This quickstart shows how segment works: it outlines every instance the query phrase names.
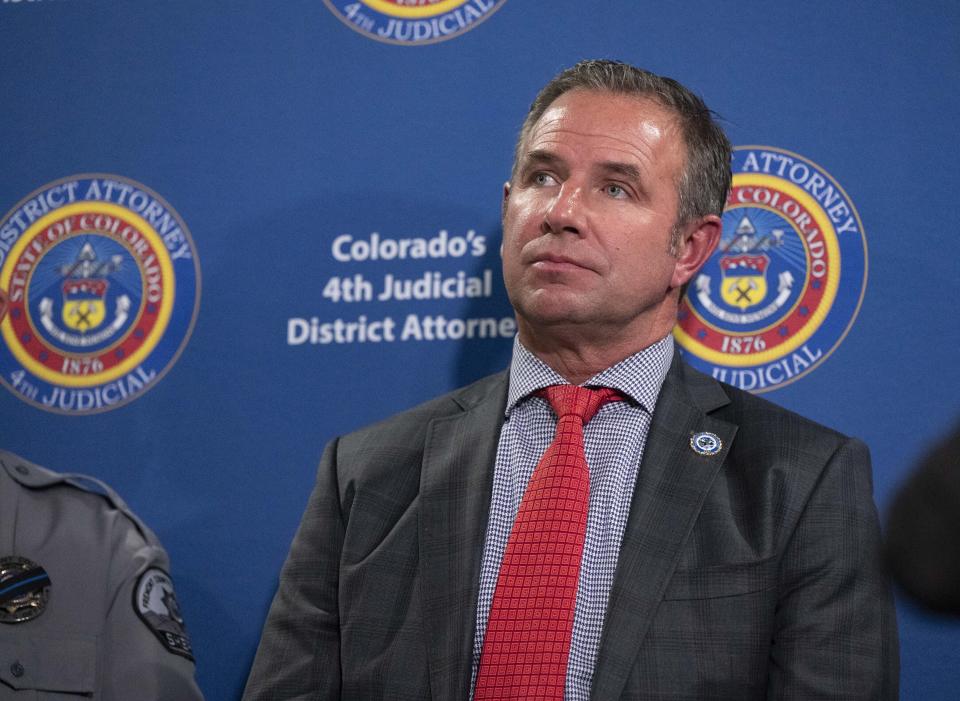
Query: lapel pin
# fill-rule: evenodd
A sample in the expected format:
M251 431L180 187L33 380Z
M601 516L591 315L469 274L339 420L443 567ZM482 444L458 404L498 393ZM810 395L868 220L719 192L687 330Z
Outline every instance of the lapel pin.
M13 556L0 558L0 623L18 623L30 620L38 616L45 610L49 597L51 580L44 568L25 558Z
M704 456L711 456L717 454L722 448L722 441L716 434L709 432L700 432L691 435L690 442L691 449L698 454Z

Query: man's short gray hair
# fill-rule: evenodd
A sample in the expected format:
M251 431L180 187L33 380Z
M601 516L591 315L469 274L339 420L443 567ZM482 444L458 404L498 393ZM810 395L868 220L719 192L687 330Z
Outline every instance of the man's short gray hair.
M512 176L516 175L525 141L533 127L552 103L563 94L576 89L636 96L649 98L674 113L680 128L686 151L683 170L677 184L679 205L670 248L675 255L678 251L682 226L702 216L722 213L731 181L731 144L714 118L714 114L698 96L676 81L618 61L606 60L584 60L555 76L537 95L526 116L516 145Z

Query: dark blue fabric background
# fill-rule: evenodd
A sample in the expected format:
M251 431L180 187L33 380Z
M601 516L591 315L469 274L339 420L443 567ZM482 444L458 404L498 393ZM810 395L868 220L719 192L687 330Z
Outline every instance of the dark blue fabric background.
M862 219L869 250L868 288L856 323L831 357L804 378L766 395L776 402L866 440L873 452L876 495L881 510L927 445L958 418L958 242L955 219L960 176L956 121L960 106L960 5L949 3L595 2L509 0L484 23L452 40L424 46L389 46L350 30L319 0L140 0L1 0L0 13L0 212L48 182L77 173L111 173L143 183L166 199L189 226L200 257L202 292L196 327L180 358L155 388L120 409L87 416L49 414L0 389L0 445L54 469L85 471L110 482L157 532L172 555L174 578L197 653L199 682L209 699L236 699L242 689L282 561L303 509L322 448L329 439L504 366L509 340L288 346L287 318L441 314L453 317L510 315L500 289L492 299L335 304L321 295L330 276L493 270L498 286L499 207L516 131L536 90L557 71L584 57L616 57L677 78L698 92L722 116L733 144L764 144L796 152L824 167L847 190ZM902 698L920 701L955 698L960 682L960 624L934 618L901 601ZM433 261L339 263L330 254L335 236L433 237L441 230L486 236L486 255Z

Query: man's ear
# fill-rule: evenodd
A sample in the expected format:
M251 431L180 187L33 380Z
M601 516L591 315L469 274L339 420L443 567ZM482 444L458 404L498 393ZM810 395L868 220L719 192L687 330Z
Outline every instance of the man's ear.
M678 288L686 284L709 259L719 242L722 231L722 222L719 216L711 214L691 222L684 228L679 247L674 273L671 283L672 287Z
M506 181L503 186L503 196L501 206L501 229L505 218L506 210L511 189L511 185L510 181ZM503 236L501 231L500 257L503 257Z

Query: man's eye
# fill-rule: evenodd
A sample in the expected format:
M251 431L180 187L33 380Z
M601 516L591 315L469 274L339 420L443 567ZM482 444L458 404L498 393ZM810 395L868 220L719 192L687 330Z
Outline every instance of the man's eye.
M532 180L536 185L541 186L546 186L551 185L556 183L556 180L549 173L539 172L534 174Z
M605 193L614 198L623 198L627 197L627 193L625 189L621 186L617 184L608 184L605 188Z

